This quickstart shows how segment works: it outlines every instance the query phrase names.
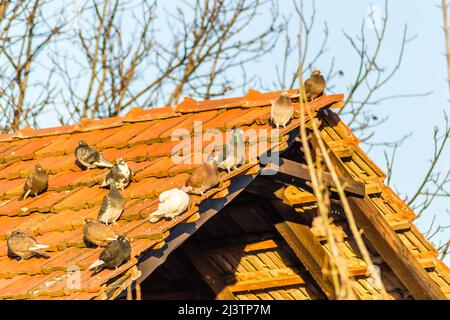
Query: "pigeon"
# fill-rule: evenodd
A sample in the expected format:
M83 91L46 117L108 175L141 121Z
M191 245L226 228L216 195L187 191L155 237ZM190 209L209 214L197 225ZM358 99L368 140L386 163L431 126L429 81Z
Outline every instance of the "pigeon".
M48 172L39 164L35 164L35 170L29 174L24 186L24 190L23 199L27 198L29 194L36 196L41 193L47 190L48 186Z
M158 221L162 218L168 218L173 219L177 216L183 213L188 208L189 202L189 197L186 192L176 188L161 192L159 199L158 209L150 214L150 222L154 223Z
M220 181L220 174L218 168L217 163L213 157L209 156L206 162L201 165L194 170L187 180L185 186L181 190L185 192L197 195L202 195L208 190L216 186Z
M99 259L94 262L89 266L89 270L93 270L96 274L104 268L116 268L120 266L125 262L131 258L131 246L129 241L121 234L116 240L108 244L104 250L100 253Z
M218 167L220 169L225 170L229 173L235 169L240 164L244 162L245 152L245 148L243 130L238 127L233 129L232 139L225 145L222 155L223 153L222 161L219 162Z
M132 172L126 163L123 158L117 158L115 166L111 168L109 172L103 181L100 187L105 187L109 186L108 181L109 179L113 179L117 188L123 191L131 182L132 176Z
M29 259L33 257L40 257L49 258L49 255L36 251L48 248L48 245L42 245L37 243L36 239L30 236L26 232L20 231L13 231L7 235L7 239L8 255L14 257L18 257L25 260Z
M276 100L272 102L271 109L271 113L270 117L271 123L275 125L278 130L279 126L284 128L291 119L294 113L294 108L291 101L286 92L283 92Z
M104 197L98 215L97 220L106 224L107 225L110 223L116 224L116 222L120 217L124 209L124 205L125 203L124 199L117 189L115 183L113 179L109 179L108 182L110 190L109 194Z
M311 75L310 79L305 80L304 85L307 99L309 101L313 100L322 95L325 89L325 87L326 83L324 78L319 70L314 70Z
M75 155L78 163L85 167L89 170L90 168L103 167L111 168L114 166L109 161L105 160L101 152L92 147L85 142L81 140L78 146L75 150Z
M115 232L110 228L104 224L94 219L90 218L85 218L85 224L83 229L84 237L85 242L98 246L102 246L103 247L108 245L112 241L116 240L117 236Z

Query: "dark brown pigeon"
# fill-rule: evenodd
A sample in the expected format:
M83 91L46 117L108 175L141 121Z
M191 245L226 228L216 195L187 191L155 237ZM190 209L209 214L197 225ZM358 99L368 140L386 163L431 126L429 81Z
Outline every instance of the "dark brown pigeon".
M96 273L100 271L104 268L116 268L120 266L125 262L131 258L131 246L128 240L122 235L114 241L108 244L104 250L100 253L99 259L94 262L89 266L89 270L92 270Z
M23 199L27 198L29 194L36 196L47 190L48 186L48 173L40 164L36 164L34 171L30 173L25 183L24 188Z
M311 75L310 79L305 80L304 85L307 99L310 101L315 99L321 96L324 92L326 83L324 78L319 70L314 70Z

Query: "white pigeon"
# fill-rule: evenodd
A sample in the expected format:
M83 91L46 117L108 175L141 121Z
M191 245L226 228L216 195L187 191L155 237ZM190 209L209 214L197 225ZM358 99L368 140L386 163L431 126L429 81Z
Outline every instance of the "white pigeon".
M187 193L179 189L175 188L163 192L160 194L159 199L160 202L157 210L150 214L149 222L154 223L158 221L162 218L168 218L173 219L187 210L189 203L189 197Z
M233 130L232 139L224 147L222 160L218 164L219 169L225 170L229 173L235 169L236 169L238 165L244 163L245 159L245 146L244 135L243 131L239 126Z

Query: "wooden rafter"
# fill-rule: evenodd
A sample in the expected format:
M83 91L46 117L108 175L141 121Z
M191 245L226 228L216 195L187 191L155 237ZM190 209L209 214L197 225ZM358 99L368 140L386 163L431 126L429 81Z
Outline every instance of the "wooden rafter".
M335 291L330 276L324 274L324 269L330 265L329 256L318 240L307 225L301 223L299 215L292 212L292 208L284 204L279 200L274 200L272 203L278 213L282 216L282 220L273 222L277 230L300 261L307 269L329 299L335 299Z
M416 299L446 299L445 295L437 284L432 280L418 260L406 246L397 235L394 230L375 208L368 197L361 199L354 197L349 197L348 199L357 223L358 227L363 230L365 236L390 267L397 276Z
M278 172L276 175L278 177L284 177L288 179L290 183L294 183L296 179L310 181L311 179L309 171L307 166L285 158L280 158L280 166L277 168ZM344 188L346 192L362 196L366 195L365 194L365 186L363 183L355 181L351 179L340 177L339 179ZM324 183L329 187L336 187L330 174L324 171L323 176ZM264 173L264 170L261 172Z

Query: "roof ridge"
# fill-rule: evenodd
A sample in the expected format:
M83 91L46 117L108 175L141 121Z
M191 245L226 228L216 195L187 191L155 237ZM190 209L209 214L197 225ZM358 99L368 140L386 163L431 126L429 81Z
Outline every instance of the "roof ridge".
M287 92L289 96L296 98L298 95L298 89L294 89L265 92L265 93L250 89L245 96L234 97L219 99L198 101L186 95L178 105L157 107L149 109L144 109L136 107L132 108L123 116L95 119L82 118L77 124L35 129L26 126L11 134L0 134L0 142L6 142L23 139L44 137L65 134L70 134L76 132L85 132L122 126L123 124L164 119L180 116L183 114L225 109L262 107L271 105L272 100L275 100L281 92ZM325 95L317 99L311 103L320 107L322 100L327 97L334 97L323 106L343 100L344 94Z

